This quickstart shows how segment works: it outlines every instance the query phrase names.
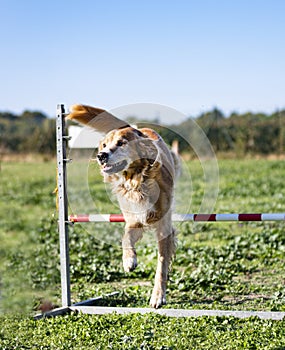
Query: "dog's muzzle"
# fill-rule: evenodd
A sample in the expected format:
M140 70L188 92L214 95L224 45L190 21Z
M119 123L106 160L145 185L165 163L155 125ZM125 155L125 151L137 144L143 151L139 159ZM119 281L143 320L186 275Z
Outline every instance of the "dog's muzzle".
M99 154L98 152L97 159L98 161L102 167L103 172L106 173L110 174L119 172L123 170L124 170L127 165L127 161L125 160L120 161L115 163L113 162L109 162L109 154L105 152L100 152Z

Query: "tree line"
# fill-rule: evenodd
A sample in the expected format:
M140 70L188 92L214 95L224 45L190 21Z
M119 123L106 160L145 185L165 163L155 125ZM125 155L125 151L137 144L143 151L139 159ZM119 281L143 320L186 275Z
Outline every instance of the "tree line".
M285 146L285 110L279 111L272 114L256 113L246 113L242 114L234 113L226 117L219 109L216 108L211 111L202 114L195 118L189 118L179 124L172 125L165 127L155 127L169 145L175 140L179 140L179 148L181 153L194 153L189 144L188 140L195 138L193 126L193 120L201 127L212 145L214 151L218 154L228 153L235 156L256 155L283 154ZM24 111L21 115L17 115L7 112L0 112L0 155L17 153L18 154L36 153L44 155L53 156L56 148L55 139L56 139L55 122L55 118L50 118L42 112L34 111ZM133 122L140 122L134 118L129 118ZM158 124L157 119L154 123Z
M55 124L55 119L48 118L44 113L35 111L34 112L28 111L24 111L21 115L17 115L7 112L0 113L0 154L19 154L36 153L46 155L51 155L55 154L55 141L56 137Z
M176 131L177 135L172 135L172 139L167 141L171 144L174 138L178 138L179 144L180 152L187 152L194 153L189 146L188 142L195 138L197 131L193 126L193 120L197 123L209 140L215 153L218 155L228 154L233 156L242 157L249 155L269 155L274 154L279 155L284 154L285 148L285 110L279 111L269 115L262 113L246 113L242 114L234 113L226 117L219 109L216 108L211 111L202 114L195 119L189 118L178 125L173 125L169 128ZM167 130L161 129L162 136L167 139Z

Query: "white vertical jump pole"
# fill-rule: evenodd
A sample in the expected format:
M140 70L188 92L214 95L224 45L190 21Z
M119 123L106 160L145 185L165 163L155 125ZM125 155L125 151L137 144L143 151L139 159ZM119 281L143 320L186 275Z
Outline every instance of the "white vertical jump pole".
M71 304L70 281L69 247L68 226L68 213L67 190L66 168L66 164L68 161L66 158L66 145L69 137L66 135L65 120L65 112L64 105L60 104L57 107L56 129L57 161L57 175L58 197L58 209L59 215L58 220L60 247L60 260L61 282L62 307L69 307Z

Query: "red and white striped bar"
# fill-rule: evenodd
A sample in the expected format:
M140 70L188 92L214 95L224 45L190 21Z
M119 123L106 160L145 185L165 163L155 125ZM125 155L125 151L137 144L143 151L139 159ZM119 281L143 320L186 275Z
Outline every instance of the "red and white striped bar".
M234 221L250 222L257 221L285 221L285 213L244 213L242 214L173 214L172 219L175 222L184 222L188 221L201 222L227 222ZM81 214L77 215L69 215L69 221L73 223L80 222L125 222L123 214Z

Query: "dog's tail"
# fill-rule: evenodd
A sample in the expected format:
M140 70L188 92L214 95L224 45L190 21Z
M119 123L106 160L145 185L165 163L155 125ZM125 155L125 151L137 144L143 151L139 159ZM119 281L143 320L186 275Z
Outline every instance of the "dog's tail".
M109 131L121 128L128 127L129 124L117 118L110 113L102 109L89 106L85 105L74 105L70 108L71 112L68 116L68 119L73 120L79 123L90 126L100 132L107 134Z

